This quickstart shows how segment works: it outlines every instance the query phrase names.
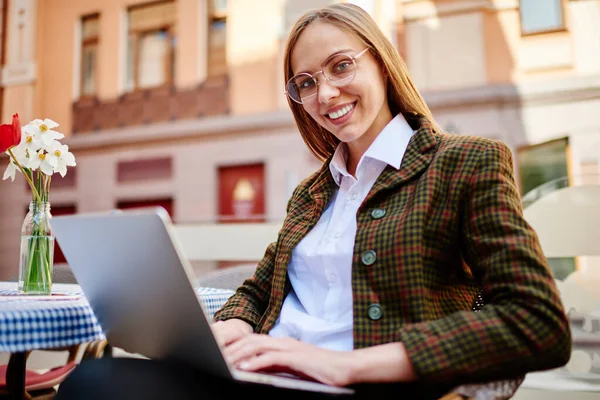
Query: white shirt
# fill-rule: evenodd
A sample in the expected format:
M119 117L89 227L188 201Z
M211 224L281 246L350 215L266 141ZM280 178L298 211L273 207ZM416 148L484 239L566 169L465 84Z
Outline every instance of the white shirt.
M414 132L402 115L398 114L381 132L359 161L356 171L356 179L346 170L347 148L343 142L337 147L329 167L338 188L333 193L330 201L314 228L302 239L294 250L288 268L288 272L292 287L283 304L280 316L269 335L279 337L292 337L302 341L333 350L353 350L353 340L352 257L356 231L356 213L378 177L388 164L398 170L410 139Z

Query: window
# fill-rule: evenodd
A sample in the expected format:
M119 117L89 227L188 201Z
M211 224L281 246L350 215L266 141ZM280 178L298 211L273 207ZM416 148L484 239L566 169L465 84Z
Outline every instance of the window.
M82 17L81 22L81 50L80 73L80 96L92 96L96 94L97 88L97 60L99 36L99 14L95 14Z
M230 222L264 222L265 206L265 166L263 163L246 165L218 167L218 174L219 185L218 198L218 203L219 221L223 223Z
M569 176L569 147L568 138L562 138L535 145L527 146L521 148L517 150L517 158L519 170L520 184L521 194L524 195L537 188L554 180Z
M160 180L168 180L172 178L173 174L173 160L169 157L160 157L156 158L140 159L135 160L118 162L117 167L117 183L139 183L144 181L151 182L156 182Z
M550 32L564 29L563 0L520 0L521 31L523 35Z
M209 2L209 32L208 37L209 41L208 46L208 76L213 77L227 75L226 44L226 22L227 0L213 0Z
M524 207L531 201L535 200L535 196L530 200L528 194L542 196L555 190L560 189L560 185L569 184L569 154L570 150L568 138L562 138L531 146L526 146L517 150L517 160L519 168L519 172L521 191L524 197ZM555 278L562 280L576 269L576 259L571 257L564 258L549 258L548 261Z
M166 1L131 7L128 11L128 30L126 88L127 91L150 88L172 83L174 79L175 67L175 43L176 39L175 30L176 9L174 1Z

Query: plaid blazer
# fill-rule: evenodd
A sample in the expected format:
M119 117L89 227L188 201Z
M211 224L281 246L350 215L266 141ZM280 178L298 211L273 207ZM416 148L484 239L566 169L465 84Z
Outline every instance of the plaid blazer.
M476 382L518 377L530 371L553 368L566 364L570 357L571 339L569 324L550 270L535 233L523 218L521 202L514 178L511 150L502 142L479 137L436 133L426 119L406 118L417 131L411 138L400 168L386 167L359 208L352 269L354 342L355 349L391 342L403 342L418 377L429 381ZM335 184L326 161L321 169L303 181L295 190L288 204L286 216L276 242L269 245L253 277L245 282L215 315L215 320L238 318L249 322L258 333L268 333L278 318L284 299L290 288L287 270L292 250L317 222L330 199ZM486 305L480 312L472 312L472 305L480 288Z

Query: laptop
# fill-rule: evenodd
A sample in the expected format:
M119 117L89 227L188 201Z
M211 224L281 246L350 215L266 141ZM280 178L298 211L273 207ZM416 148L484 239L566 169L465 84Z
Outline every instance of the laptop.
M172 222L164 207L152 207L129 210L78 214L53 217L51 222L54 233L63 253L110 344L127 352L155 359L175 360L192 366L199 370L228 379L315 392L350 394L354 392L351 388L336 387L284 374L240 371L226 361L210 327L210 322L195 289L195 277L189 261L184 257Z

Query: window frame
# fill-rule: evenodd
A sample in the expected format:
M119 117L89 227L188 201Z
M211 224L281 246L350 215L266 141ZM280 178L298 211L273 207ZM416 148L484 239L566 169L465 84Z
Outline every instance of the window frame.
M545 148L551 148L557 145L564 145L564 149L566 176L570 185L572 184L573 178L573 162L571 149L570 136L568 134L564 136L538 143L524 145L517 148L515 154L515 160L518 170L518 188L521 197L524 197L529 191L524 191L523 187L524 183L523 180L522 165L523 157L527 152ZM572 261L573 271L577 271L581 269L580 256L574 257L548 258L548 262L553 272L556 273L559 269L563 267Z
M207 38L207 77L218 77L224 75L220 73L216 73L213 69L213 59L214 55L212 51L212 45L213 25L216 23L225 23L225 30L227 30L227 24L228 20L226 12L220 9L214 9L214 0L208 0L208 15ZM225 57L225 75L228 75L228 64L226 56ZM227 49L227 40L225 40L225 55Z
M167 3L172 3L176 6L176 0L158 0L131 6L127 8L128 23L127 30L127 43L133 37L133 62L133 87L128 89L126 80L125 87L125 93L134 93L149 90L170 87L174 84L176 68L175 64L175 45L173 44L176 39L176 23L156 25L155 27L144 29L131 28L129 25L129 15L132 11L157 5ZM165 65L166 77L165 81L158 85L150 87L139 87L139 59L141 38L146 35L161 31L165 31L167 36L167 53L163 61ZM130 53L126 53L127 59ZM127 81L127 72L125 78ZM129 68L128 64L125 68ZM130 52L128 47L127 52Z
M92 99L97 97L98 91L98 81L97 64L96 66L94 79L95 83L95 91L91 94L86 94L84 91L84 72L85 74L84 65L84 48L90 46L96 46L97 52L99 48L100 38L99 32L95 37L84 39L83 36L83 26L86 20L97 19L100 24L100 12L83 15L80 19L81 38L80 42L79 67L79 99ZM96 54L96 65L97 61L98 54Z
M519 0L519 5L518 9L519 13L519 24L520 32L522 37L533 36L567 31L566 16L566 9L565 0L554 0L559 2L559 7L561 18L561 26L555 28L543 29L528 31L524 30L523 20L523 16L521 4L524 0Z
M170 43L175 39L170 25L162 25L162 26L154 28L135 31L133 47L133 87L129 92L134 92L170 86L174 83L175 78L174 74L175 72L171 61L175 54L173 46ZM163 31L166 32L168 44L167 53L163 60L166 73L166 78L164 82L158 85L150 87L139 87L139 74L140 48L141 38L148 35ZM132 31L130 30L127 35L132 35Z
M523 186L524 186L523 177L521 169L523 164L523 158L528 152L538 150L536 149L551 148L555 146L564 144L565 164L569 181L571 181L573 177L573 172L570 140L569 139L569 134L561 137L548 140L543 142L532 144L527 144L517 147L515 153L515 159L518 170L518 183L520 195L525 196L528 192L525 192ZM529 190L535 189L533 188Z
M227 11L222 9L223 8L218 8L214 7L215 0L209 0L208 9L209 7L209 14L211 18L211 20L218 19L216 20L222 19L226 19L227 15ZM227 5L226 8L228 7Z

